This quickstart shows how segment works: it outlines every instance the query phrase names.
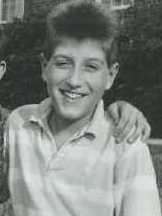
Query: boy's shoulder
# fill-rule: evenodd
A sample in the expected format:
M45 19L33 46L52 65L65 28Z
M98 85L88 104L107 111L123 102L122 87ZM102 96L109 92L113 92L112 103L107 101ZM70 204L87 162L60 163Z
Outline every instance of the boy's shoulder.
M148 145L142 141L140 136L134 143L130 144L127 142L126 141L122 143L118 144L115 145L115 149L117 157L117 161L120 163L124 162L125 163L131 164L131 162L138 162L139 160L141 161L146 159L143 158L148 157L146 158L151 157Z
M121 144L117 145L118 150L118 154L116 154L115 169L115 173L116 181L117 185L123 183L128 186L131 182L135 182L136 179L137 180L143 181L143 184L141 181L140 185L145 184L145 181L150 181L150 180L155 182L155 173L151 154L149 150L149 148L147 144L142 142L139 137L139 139L137 140L132 144L125 143L120 145Z
M147 143L143 142L140 135L134 142L130 144L129 142L128 144L128 137L133 134L133 133L135 129L135 127L133 127L129 134L127 136L124 141L121 142L123 143L116 144L115 147L117 154L121 156L121 158L124 157L128 158L129 156L131 157L138 154L139 152L139 155L142 151L142 153L147 151L149 150L148 147Z
M19 126L23 124L24 122L28 121L31 117L36 115L39 105L40 104L31 104L27 105L24 105L17 108L13 110L10 114L8 118L8 121L11 126L11 124L14 125Z
M21 127L25 122L34 121L38 121L44 117L48 112L51 106L50 107L51 102L50 98L49 98L44 99L44 100L37 104L30 104L21 106L12 111L10 115L9 114L8 123L10 125L12 125L17 128L17 127Z

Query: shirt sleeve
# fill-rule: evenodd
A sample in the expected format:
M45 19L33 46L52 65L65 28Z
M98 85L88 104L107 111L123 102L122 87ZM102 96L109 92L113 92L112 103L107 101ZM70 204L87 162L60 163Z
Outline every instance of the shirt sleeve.
M122 150L118 155L117 162L115 168L115 175L114 179L115 185L115 197L116 207L115 212L116 210L116 216L161 216L161 212L159 195L157 186L155 173L152 162L151 156L148 147L139 140L132 145L126 144L122 146Z
M1 132L0 150L0 203L2 203L9 199L8 179L8 175L9 159L7 139L7 126L6 122L2 125L4 126L0 128Z

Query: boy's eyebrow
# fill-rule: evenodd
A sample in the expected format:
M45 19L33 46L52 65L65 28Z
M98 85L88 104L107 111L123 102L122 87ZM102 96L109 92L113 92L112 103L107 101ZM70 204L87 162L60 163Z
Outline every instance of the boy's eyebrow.
M89 61L93 61L98 62L102 64L104 63L104 61L98 58L88 57L84 60ZM73 56L69 56L61 54L55 54L57 55L53 55L53 58L62 58L71 59L72 57Z
M54 58L72 58L66 55L61 54L57 54L52 56Z
M104 61L98 58L87 58L87 61L92 61L102 64L104 64Z

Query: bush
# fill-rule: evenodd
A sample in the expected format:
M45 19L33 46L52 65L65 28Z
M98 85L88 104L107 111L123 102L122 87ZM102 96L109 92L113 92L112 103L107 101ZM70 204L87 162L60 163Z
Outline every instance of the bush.
M105 96L105 102L108 104L117 99L122 99L131 102L142 110L150 121L153 128L153 136L162 137L162 124L160 112L162 104L162 72L162 63L161 59L162 53L162 27L161 23L162 17L162 1L158 5L154 4L152 5L144 4L139 6L137 5L120 14L120 20L124 20L121 25L121 32L118 39L120 55L120 62L121 66L120 73L111 91L108 92ZM45 27L43 18L39 19L39 14L36 14L29 19L22 22L18 20L11 24L4 27L6 36L8 41L8 45L6 49L8 64L8 70L6 75L1 82L0 95L2 105L11 109L12 109L20 105L28 103L36 103L46 96L46 91L40 77L40 68L38 56L43 47L45 32Z

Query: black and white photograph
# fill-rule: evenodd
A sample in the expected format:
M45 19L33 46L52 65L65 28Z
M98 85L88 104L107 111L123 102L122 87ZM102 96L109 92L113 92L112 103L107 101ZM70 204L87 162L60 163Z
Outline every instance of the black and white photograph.
M162 72L162 0L0 0L0 216L162 216Z

